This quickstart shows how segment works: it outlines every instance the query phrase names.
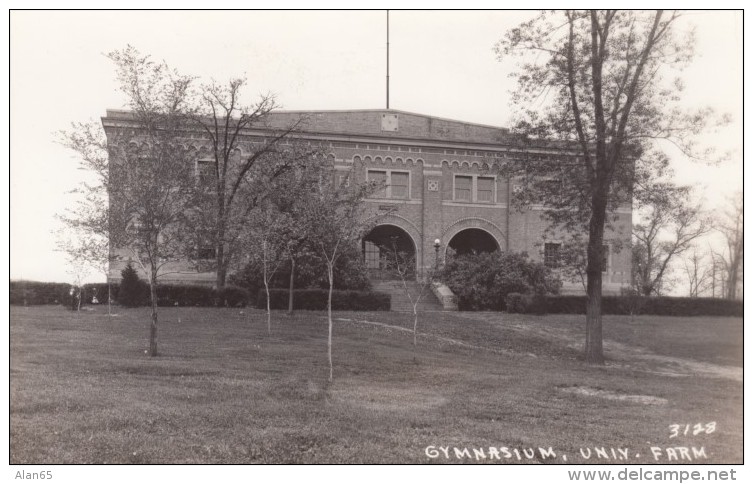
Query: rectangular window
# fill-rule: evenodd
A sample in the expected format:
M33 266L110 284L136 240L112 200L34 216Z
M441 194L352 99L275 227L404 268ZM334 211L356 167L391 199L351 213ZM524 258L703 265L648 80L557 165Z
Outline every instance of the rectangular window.
M471 201L472 183L472 176L455 176L455 200L460 200Z
M377 198L386 198L387 171L368 170L367 175L369 182L375 182L380 188L374 192L373 196Z
M477 202L493 202L494 192L494 178L486 177L477 177Z
M391 198L408 198L409 194L409 174L405 172L390 172L390 194Z
M607 245L603 245L602 248L602 260L601 262L602 272L607 272L608 270L609 254L610 247Z
M560 248L561 244L557 243L545 243L544 248L544 261L546 266L551 268L555 268L559 266L560 258Z

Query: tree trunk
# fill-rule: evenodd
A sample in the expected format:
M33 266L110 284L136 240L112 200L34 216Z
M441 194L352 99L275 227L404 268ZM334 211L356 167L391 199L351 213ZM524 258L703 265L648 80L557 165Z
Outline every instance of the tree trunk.
M602 297L602 261L604 226L606 214L606 194L601 190L595 190L592 200L592 214L589 226L589 238L587 254L587 303L585 356L587 363L604 364L602 333L601 301Z
M152 268L149 284L150 282L150 292L152 312L151 317L150 333L149 354L150 357L156 357L158 353L158 349L157 345L158 339L158 324L157 301L157 295L156 291L157 277L156 270Z
M738 274L738 261L731 256L731 262L729 274L728 279L728 291L727 298L733 301L736 297L736 294Z
M108 277L107 285L108 283L108 316L110 317L112 316L111 309L111 282Z
M266 295L267 317L268 334L272 335L271 334L271 313L270 296L268 283L266 279L266 273L265 276L265 282L264 280Z
M290 260L291 262L291 270L289 284L288 312L288 315L293 315L294 293L294 282L295 264L295 260L292 256Z
M328 349L329 371L329 381L333 380L332 346L332 304L333 282L333 269L332 265L329 265L328 270L329 285L328 302Z
M226 283L227 271L227 265L224 259L224 248L220 245L217 249L217 264L216 287L218 291L224 288Z
M414 316L413 335L413 342L414 348L416 347L417 343L417 323L418 319L417 308L417 303L416 303L413 308L414 312ZM415 348L414 351L415 353Z

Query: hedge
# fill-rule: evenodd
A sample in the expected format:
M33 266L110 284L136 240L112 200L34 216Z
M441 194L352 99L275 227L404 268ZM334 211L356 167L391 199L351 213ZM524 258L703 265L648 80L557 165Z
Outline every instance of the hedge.
M369 291L333 290L332 298L332 306L334 310L375 311L389 311L391 307L391 298L389 294ZM327 309L328 289L300 289L294 291L294 309L309 310L323 310ZM289 292L285 289L270 289L270 309L287 309ZM263 289L258 292L257 299L257 308L266 309L266 291Z
M211 287L198 285L172 285L164 284L157 286L157 302L159 306L184 306L207 307L221 306L234 307L243 307L247 305L249 298L248 292L241 288L233 286L226 286L221 292ZM147 297L146 305L150 304L149 298Z
M69 304L71 285L66 283L58 283L27 281L10 281L10 288L9 303L13 305L34 305L57 304Z
M602 296L602 314L622 315L635 314L670 316L743 316L743 302L716 298L660 297L610 296ZM546 312L554 314L586 314L586 296L547 296L543 302ZM515 310L510 312L524 312L528 313L541 312L541 300L537 304L528 295L512 295ZM508 297L508 306L511 301Z

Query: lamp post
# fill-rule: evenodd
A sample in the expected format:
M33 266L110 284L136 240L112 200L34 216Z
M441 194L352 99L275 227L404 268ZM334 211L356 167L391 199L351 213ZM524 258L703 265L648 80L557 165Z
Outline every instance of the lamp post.
M434 240L435 256L435 272L439 271L438 270L439 264L439 250L441 243L440 238L439 240L438 238Z

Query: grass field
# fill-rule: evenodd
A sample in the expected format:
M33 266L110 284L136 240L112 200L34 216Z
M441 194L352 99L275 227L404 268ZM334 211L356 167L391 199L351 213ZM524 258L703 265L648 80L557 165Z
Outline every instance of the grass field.
M591 367L579 359L585 318L571 315L530 316L493 313L426 313L419 322L418 348L412 347L411 316L403 313L337 313L334 329L334 382L328 383L325 313L273 314L272 335L267 335L265 314L254 310L161 308L160 357L146 357L149 310L117 308L118 315L109 319L104 308L76 313L57 307L11 307L10 322L11 351L10 462L17 463L411 463L438 462L666 463L674 455L701 463L742 463L742 318L604 317L607 366ZM661 448L657 461L650 447ZM693 436L697 423L703 431Z

